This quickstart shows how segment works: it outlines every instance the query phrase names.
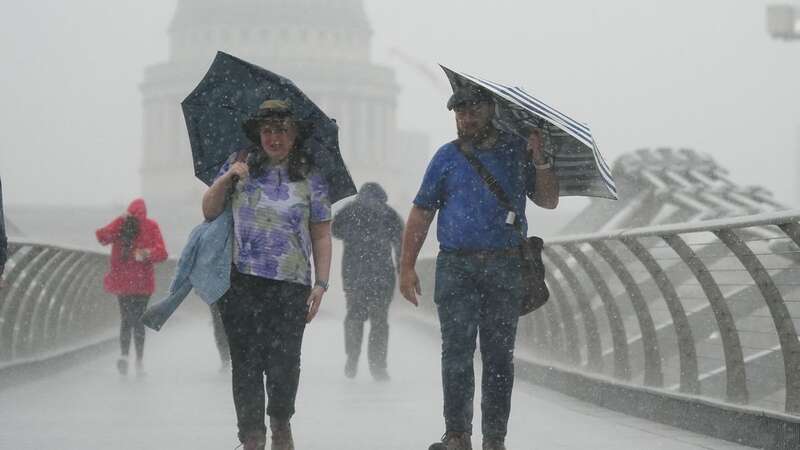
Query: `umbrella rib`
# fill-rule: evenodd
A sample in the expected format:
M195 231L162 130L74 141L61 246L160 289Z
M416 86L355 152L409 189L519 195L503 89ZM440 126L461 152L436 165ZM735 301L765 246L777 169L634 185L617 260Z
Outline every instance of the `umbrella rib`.
M577 122L569 118L570 123L569 123L562 119L554 116L545 111L518 92L511 88L504 87L503 89L495 88L507 97L510 97L512 101L525 103L525 106L531 107L541 112L542 117L549 121L567 128L567 132L571 134L588 146L592 140L591 133L588 131L584 131L585 126L580 129L576 129ZM530 94L524 93L527 94L530 98Z
M524 108L528 107L535 113L541 113L541 117L551 122L556 121L555 126L562 125L567 128L566 131L591 149L592 154L595 164L599 170L600 176L608 191L616 197L616 187L610 175L608 166L599 154L588 127L578 122L555 109L545 104L518 87L508 87L498 83L463 74L469 80L483 85L508 100ZM524 104L519 105L518 101Z
M550 106L528 93L523 89L519 87L512 87L480 78L468 75L464 75L472 79L489 85L497 89L502 89L514 92L517 91L521 97L526 98L531 103L538 108L550 113L558 119L565 122L570 123L574 127L590 135L590 129L585 125L579 122L553 107Z
M583 142L585 145L589 146L592 139L587 127L584 125L548 106L529 94L518 88L511 88L504 85L464 74L470 81L480 84L494 92L509 101L519 104L519 102L525 103L521 107L527 107L541 117L553 123L557 126L561 125L567 132ZM523 91L524 96L517 92L515 90ZM554 110L554 114L546 110L546 109Z

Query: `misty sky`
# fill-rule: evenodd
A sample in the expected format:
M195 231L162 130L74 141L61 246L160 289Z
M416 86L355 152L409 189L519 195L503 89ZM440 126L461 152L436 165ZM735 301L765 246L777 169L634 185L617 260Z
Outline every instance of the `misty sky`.
M444 107L447 95L445 79L436 62L508 84L517 84L592 126L601 151L611 162L620 154L644 147L690 147L709 154L730 170L731 179L743 185L761 184L774 192L779 201L792 206L800 205L796 176L800 163L800 44L771 40L765 29L765 1L615 0L485 1L365 0L374 31L373 50L375 61L394 67L403 90L399 102L400 127L428 132L434 148L453 137L453 119ZM138 87L145 66L167 58L167 27L175 7L175 0L106 1L96 0L40 0L33 2L6 2L0 21L0 52L4 61L0 77L0 173L7 204L122 204L139 192L141 97ZM390 50L394 49L426 66L438 84Z

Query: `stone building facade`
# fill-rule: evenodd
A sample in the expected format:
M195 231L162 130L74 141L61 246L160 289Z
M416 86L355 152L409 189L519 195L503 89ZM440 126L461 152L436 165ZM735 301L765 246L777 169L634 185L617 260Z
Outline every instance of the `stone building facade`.
M331 117L336 119L340 127L340 148L357 186L366 181L382 181L390 195L390 202L403 210L409 205L430 150L424 135L398 131L396 113L399 88L392 69L374 64L371 59L371 29L361 0L179 0L169 30L169 55L167 61L147 67L141 87L143 98L143 155L141 167L142 192L155 210L174 215L182 210L199 218L199 201L205 186L193 177L190 149L180 103L202 78L217 51L222 50L290 78Z

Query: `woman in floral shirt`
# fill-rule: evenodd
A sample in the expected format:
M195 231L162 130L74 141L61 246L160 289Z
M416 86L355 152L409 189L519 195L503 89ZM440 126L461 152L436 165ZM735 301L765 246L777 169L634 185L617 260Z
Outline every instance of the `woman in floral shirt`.
M263 449L266 441L264 375L266 375L267 413L272 433L272 449L289 450L294 449L289 421L295 411L294 404L299 381L301 344L305 325L315 317L327 287L331 255L330 232L331 208L326 181L315 169L303 145L311 131L309 124L294 119L290 103L280 100L268 100L242 125L248 136L256 145L244 163L234 153L221 169L217 178L203 197L203 214L210 221L224 210L227 201L231 202L234 226L233 264L230 289L218 303L231 351L233 393L240 439L246 450ZM316 283L311 283L311 262L313 258Z

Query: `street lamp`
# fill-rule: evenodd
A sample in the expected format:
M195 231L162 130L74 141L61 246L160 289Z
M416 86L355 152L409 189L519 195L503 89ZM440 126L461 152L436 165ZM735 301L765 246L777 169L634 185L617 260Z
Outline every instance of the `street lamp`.
M771 5L767 6L767 29L771 36L778 39L789 40L796 40L800 39L800 8L790 5L782 4L780 5Z

